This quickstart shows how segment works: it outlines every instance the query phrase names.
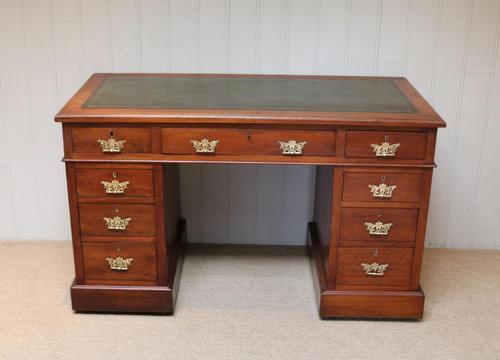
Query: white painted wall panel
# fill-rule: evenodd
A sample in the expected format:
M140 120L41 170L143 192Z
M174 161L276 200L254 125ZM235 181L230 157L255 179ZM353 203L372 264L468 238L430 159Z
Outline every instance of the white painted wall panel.
M227 29L228 25L228 1L224 0L204 0L200 2L199 26L200 48L200 72L205 73L223 73L228 71L227 64L228 51L227 47L228 41L228 33Z
M62 154L60 127L52 122L53 115L91 73L107 71L273 73L380 75L407 76L448 122L448 128L439 132L436 160L439 166L435 173L427 238L429 246L500 248L500 196L497 190L499 174L500 99L499 30L500 1L496 0L265 0L0 0L0 239L69 239L69 230L63 166L59 161ZM314 168L303 166L231 165L193 165L181 166L182 213L188 219L189 241L279 244L305 244L305 224L310 219L314 177ZM21 133L26 146L19 147L17 140Z
M347 24L349 4L349 0L322 0L319 2L318 35L315 58L317 74L324 74L328 75L335 74L341 74L345 73L346 58L347 30Z
M450 246L459 247L468 247L474 244L471 231L471 226L475 213L479 168L484 144L488 105L491 94L491 82L494 65L498 18L500 7L500 2L493 0L474 3L471 20L470 44L468 48L462 106L459 121L457 137L457 147L452 161L453 171L452 176L453 180L451 193L450 214L448 220L448 237ZM465 193L464 189L471 189Z
M111 34L110 24L108 20L109 12L109 2L98 0L86 0L81 2L81 24L84 77L89 77L92 73L99 72L108 72L112 71Z
M11 211L15 238L22 239L38 239L42 237L40 200L38 196L41 190L39 186L39 175L36 170L36 154L34 144L34 132L30 109L32 98L29 85L28 64L25 37L23 6L19 1L1 1L0 6L0 23L2 27L0 34L0 48L2 52L0 59L0 85L3 97L3 114L5 123L6 143L8 150L11 189L5 189L8 194L3 196L13 198ZM22 146L18 146L20 137L22 141Z
M229 42L228 45L228 67L230 73L255 73L257 70L258 45L259 27L259 9L261 0L229 0L228 29Z
M269 1L261 0L259 10L259 15L260 19L259 24L259 44L258 72L270 74L282 74L287 72L288 66L287 54L289 45L288 40L288 34L290 11L290 0L277 0Z
M378 50L379 22L380 8L381 0L352 0L350 5L349 20L348 54L347 63L347 71L349 75L375 75L377 54Z
M402 76L404 72L408 39L408 27L410 4L409 0L387 0L382 2L380 20L380 34L375 75L386 76Z
M57 126L47 126L46 120L53 115L53 110L57 103L57 86L51 38L51 22L49 1L31 0L25 2L24 10L25 28L25 35L29 84L29 91L32 95L30 108L34 137L34 146L36 166L34 170L38 177L40 207L44 204L49 204L53 207L52 211L41 211L40 215L41 225L40 237L44 239L63 238L69 234L69 224L61 225L61 220L68 217L66 186L64 179L64 166L60 160L63 149L62 140L62 130ZM80 72L78 68L77 78Z
M140 51L142 62L142 67L141 71L146 72L168 72L169 66L167 54L168 50L168 35L167 31L168 27L167 8L168 3L163 0L142 0L139 2L140 20Z
M443 226L447 221L449 212L450 194L450 186L452 179L451 167L457 130L457 118L461 107L465 65L465 56L467 49L467 40L470 29L471 5L471 0L444 0L443 5L443 15L437 44L438 50L446 47L446 51L438 51L435 61L436 65L436 76L433 85L433 104L435 108L447 122L446 130L440 132L436 148L436 162L440 165L434 171L431 200L427 232L427 240L429 245L437 247L444 246L447 238L447 226Z
M498 179L500 179L500 169L498 157L500 153L500 143L499 139L500 129L500 93L500 23L497 30L496 51L494 60L495 66L495 74L491 81L491 87L489 101L486 108L487 120L485 127L485 139L482 151L482 158L479 163L480 169L478 176L476 201L475 205L470 238L473 246L490 249L499 247L500 243L500 204L497 196L492 196L498 192Z
M317 53L319 22L319 0L292 0L290 4L289 29L288 40L287 69L290 74L299 74L310 73L315 67L315 54Z

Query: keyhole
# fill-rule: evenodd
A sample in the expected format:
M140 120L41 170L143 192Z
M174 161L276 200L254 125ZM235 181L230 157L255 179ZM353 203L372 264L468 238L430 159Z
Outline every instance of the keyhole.
M114 210L117 214L119 211L118 207L115 206L114 209Z
M380 210L377 210L377 214L378 218L381 218L381 214Z
M385 135L387 136L384 136L384 141L387 142L389 141L389 136Z
M112 139L114 135L114 131L110 131L109 134Z
M251 132L248 132L247 135L247 139L250 140L251 140Z
M114 172L113 171L112 176L115 180L117 178L117 174L118 173Z
M122 250L120 248L117 244L116 249L118 252Z
M384 182L385 182L386 177L385 176L381 176L381 181Z
M378 256L378 249L374 249L373 252L373 254L374 256Z

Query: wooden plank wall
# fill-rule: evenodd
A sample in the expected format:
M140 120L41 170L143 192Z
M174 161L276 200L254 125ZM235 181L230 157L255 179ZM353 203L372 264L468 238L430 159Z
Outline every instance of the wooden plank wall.
M427 242L429 246L467 248L500 248L500 197L498 187L500 176L500 72L499 52L500 0L490 0L0 0L0 239L69 239L69 230L60 128L51 121L57 110L91 73L112 71L135 72L193 72L384 75L406 76L445 118L450 126L439 133L437 155L439 167L435 172ZM305 224L311 216L314 168L303 166L189 165L182 168L183 212L189 220L189 238L196 242L303 244L305 240Z

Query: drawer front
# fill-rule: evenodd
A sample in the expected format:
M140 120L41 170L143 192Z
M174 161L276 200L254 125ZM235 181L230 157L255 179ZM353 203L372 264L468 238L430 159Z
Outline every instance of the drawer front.
M112 168L106 169L76 168L76 185L78 197L82 198L95 197L107 197L111 198L122 197L133 197L152 198L154 194L153 170L123 169L116 169Z
M343 186L343 201L352 202L371 202L375 201L394 202L420 202L421 198L423 173L405 173L391 172L390 170L382 172L345 172Z
M76 127L72 129L72 150L74 153L97 154L102 154L106 156L112 156L121 153L152 153L152 141L151 130L147 128L131 128L91 127Z
M415 241L418 213L418 209L370 208L343 208L341 211L341 220L340 241Z
M86 280L106 280L153 281L157 279L156 247L154 242L146 243L131 243L118 241L110 243L82 243L84 273Z
M414 248L398 248L382 247L378 248L366 247L340 247L338 251L337 285L378 286L392 286L405 287L410 285Z
M197 154L208 155L212 154L227 155L235 154L242 155L291 155L314 156L331 156L335 154L335 143L336 135L334 131L275 130L251 129L216 129L212 128L202 129L169 128L162 130L162 152L168 154ZM202 144L203 139L207 140L204 148Z
M427 133L421 132L361 131L346 131L346 145L345 156L352 158L370 158L383 160L394 159L407 159L422 160L426 158L427 138Z
M118 236L122 237L131 236L155 236L156 232L155 225L155 209L154 205L137 205L115 204L80 204L79 207L81 236L101 236L114 237Z

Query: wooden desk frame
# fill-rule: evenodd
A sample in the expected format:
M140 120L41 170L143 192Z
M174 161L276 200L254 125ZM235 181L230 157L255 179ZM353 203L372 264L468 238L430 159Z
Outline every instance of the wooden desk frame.
M420 319L423 313L424 295L419 284L432 177L437 128L446 126L444 122L404 78L391 78L417 110L413 113L351 113L300 111L103 108L84 108L83 104L104 79L117 74L95 74L56 116L56 121L63 123L64 159L66 166L76 277L71 289L73 309L79 311L134 312L173 313L182 264L183 245L186 239L186 224L179 216L178 163L249 163L322 165L317 167L314 222L309 224L308 242L315 265L321 317L406 318ZM214 134L221 134L221 143L229 144L220 153L202 154L186 151L184 138L164 139L172 134ZM137 195L97 193L96 176L124 173L138 177L133 188ZM311 145L315 153L308 153L306 145L303 155L291 156L277 153L272 147L279 134L292 134L319 142ZM403 181L396 198L367 198L369 188L360 182L364 176L374 178L380 176ZM102 214L108 214L112 210L137 214L138 221L122 233L99 227ZM393 236L375 236L363 233L358 225L373 218L374 213L380 218L401 219L399 225L394 219ZM366 144L386 138L401 143L401 150L393 157L376 157ZM121 153L102 153L96 140L108 135L129 139ZM112 259L123 253L135 254L128 271L106 271L105 258L109 252ZM373 261L379 259L391 260L386 273L372 273L359 267L359 260ZM256 77L252 75L215 75L157 74L148 76L193 77ZM285 77L320 79L350 79L337 77ZM120 76L147 76L138 74L120 74ZM283 76L260 76L268 78L283 78ZM250 146L241 147L246 140Z

